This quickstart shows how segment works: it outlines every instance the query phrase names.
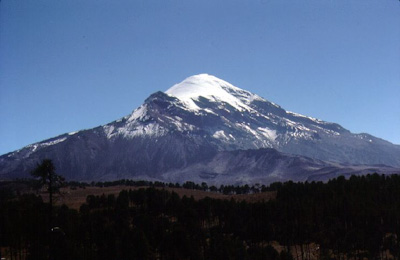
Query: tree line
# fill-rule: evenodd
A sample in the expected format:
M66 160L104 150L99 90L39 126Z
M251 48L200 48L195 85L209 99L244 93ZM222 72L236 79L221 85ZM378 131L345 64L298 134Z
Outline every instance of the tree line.
M223 185L223 184L218 187L214 185L209 186L205 181L200 184L191 181L187 181L181 184L179 183L166 183L158 181L134 180L124 179L120 179L122 180L91 182L91 183L72 181L64 183L64 186L74 187L75 188L98 187L109 187L123 185L123 186L142 187L146 186L149 187L155 187L162 188L166 187L173 188L182 188L194 190L200 190L205 191L216 192L221 193L226 195L239 194L243 194L256 193L270 191L276 191L281 184L280 182L273 183L268 186L262 184L247 185L249 184L241 185ZM24 180L28 182L30 180Z
M95 196L89 195L78 211L63 205L52 209L52 224L49 228L49 205L43 202L41 197L31 194L17 195L10 190L1 190L0 195L0 246L6 248L13 259L279 259L365 259L400 259L400 175L389 176L374 174L365 176L339 177L326 183L318 182L295 183L291 182L273 184L273 189L277 190L277 196L275 200L253 203L244 201L222 200L207 198L196 201L191 197L182 196L156 187L121 191L118 196L110 195Z

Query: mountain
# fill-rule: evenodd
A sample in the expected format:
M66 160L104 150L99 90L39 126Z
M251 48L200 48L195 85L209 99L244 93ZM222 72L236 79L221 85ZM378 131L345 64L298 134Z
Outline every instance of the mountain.
M352 164L363 165L381 165L371 168L377 171L394 171L395 167L400 167L400 146L372 136L368 134L354 134L339 125L287 111L275 104L257 95L234 86L228 82L207 74L200 74L188 78L164 92L157 92L148 97L142 105L127 116L103 126L66 134L27 146L14 152L0 156L0 178L24 177L42 158L51 158L59 172L71 180L108 180L126 178L178 181L193 180L204 180L210 182L236 182L243 176L243 182L258 179L268 181L275 175L282 179L304 179L313 176L326 176L336 173L362 173L371 166L347 167ZM273 172L269 166L278 163L268 156L272 153L279 157L285 167L275 167ZM226 163L231 161L235 162L244 156L250 158L239 165L231 163L226 168ZM300 159L300 164L289 164Z
M325 181L342 175L346 176L367 174L376 172L388 174L400 173L400 169L392 167L381 165L370 166L366 165L353 165L336 163L319 160L306 157L287 154L283 153L271 148L254 149L245 150L223 151L218 153L208 160L204 160L200 163L196 163L180 169L167 172L162 175L162 179L168 182L173 182L181 180L190 180L197 183L206 182L210 184L218 185L227 183L240 185L248 183L268 183L291 180L294 181Z

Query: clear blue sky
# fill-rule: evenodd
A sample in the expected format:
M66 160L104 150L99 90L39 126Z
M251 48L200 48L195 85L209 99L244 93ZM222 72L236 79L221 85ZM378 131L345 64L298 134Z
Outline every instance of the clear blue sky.
M366 132L400 145L400 1L396 0L287 0L246 1L142 0L111 1L95 0L0 0L0 155L18 149L26 145L68 132L95 127L125 116L137 107L152 93L159 90L164 91L192 74L209 73L240 87L256 93L288 110L339 124L355 133Z

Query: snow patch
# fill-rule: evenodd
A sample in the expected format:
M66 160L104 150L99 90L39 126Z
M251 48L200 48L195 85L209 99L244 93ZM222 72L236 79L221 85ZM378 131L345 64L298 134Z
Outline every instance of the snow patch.
M115 127L111 125L107 125L103 127L105 133L108 139L109 139L114 135L116 134L114 133L113 133L115 128L113 128Z
M306 118L311 120L315 122L320 124L323 123L327 123L321 120L316 118L305 116L304 115L289 111L287 111L287 113L292 115L296 117Z
M247 125L244 123L236 123L236 127L237 126L245 130L253 135L258 139L260 139L259 135L256 131L252 129Z
M219 116L218 114L214 112L210 109L206 108L207 109L203 109L204 111L210 114L211 114Z
M227 136L223 130L219 130L217 131L213 134L213 136L214 138L226 140L230 140L231 138ZM231 136L230 134L229 136Z
M55 140L43 143L39 143L40 148L41 147L44 147L54 145L62 142L66 140L67 138L68 137L63 137L65 138L62 138Z
M267 138L273 141L277 138L276 130L272 130L268 128L264 128L258 127L257 130L259 130L263 136L264 135Z
M240 99L234 96L243 96L243 93L247 93L246 98L249 99L249 96L254 99L262 98L236 87L225 81L213 76L206 74L199 74L185 79L185 80L180 83L173 86L164 93L176 97L185 104L190 110L199 111L200 109L194 101L198 101L201 96L212 102L225 102L240 111L251 111L252 109Z
M111 125L107 125L103 126L104 133L105 133L108 139L110 139L117 136L122 136L126 138L131 138L139 136L142 136L159 137L164 135L169 131L157 123L153 123L145 124L138 122L133 121L133 123L125 125L125 126L117 128L115 126Z
M147 118L147 106L145 105L143 105L133 111L133 113L129 116L128 121L129 122L136 120L142 120Z
M37 143L26 146L26 148L30 149L30 151L23 157L25 158L29 157L31 154L39 149L53 145L60 143L66 140L68 138L66 137L62 137L64 138L55 139L57 140L52 140L47 142ZM19 152L20 150L16 151Z
M143 136L158 137L162 136L166 134L167 130L156 123L149 123L151 124L142 125L138 125L131 128L121 128L117 129L118 134L131 138L138 136Z
M30 151L35 152L37 150L38 146L37 144L34 144L32 150Z

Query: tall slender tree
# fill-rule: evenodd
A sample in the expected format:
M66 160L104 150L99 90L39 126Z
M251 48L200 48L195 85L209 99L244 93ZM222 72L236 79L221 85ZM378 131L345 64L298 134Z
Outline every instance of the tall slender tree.
M64 181L64 177L63 177L55 172L55 167L50 159L45 159L39 164L37 164L36 168L30 173L37 181L37 188L45 188L47 193L49 194L49 200L48 227L51 232L51 236L49 238L49 260L57 259L58 252L60 248L60 245L57 246L57 241L56 237L58 232L62 230L58 227L54 227L53 218L53 198L54 194L60 192L60 188Z
M38 163L35 169L30 173L37 181L38 187L42 188L44 187L49 195L49 201L50 207L49 214L50 224L52 224L53 198L54 194L59 192L62 185L64 181L64 177L63 177L55 172L55 168L51 159L44 159L40 164Z

